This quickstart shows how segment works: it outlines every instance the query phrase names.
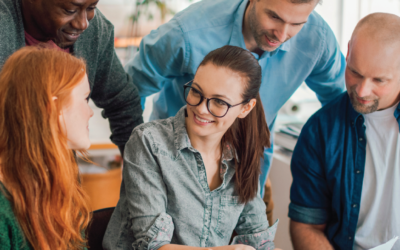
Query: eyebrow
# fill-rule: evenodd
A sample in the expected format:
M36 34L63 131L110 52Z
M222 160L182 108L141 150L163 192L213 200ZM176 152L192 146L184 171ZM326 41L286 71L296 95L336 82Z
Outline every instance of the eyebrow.
M280 17L275 11L269 9L265 9L265 13L271 15L275 16L276 18L285 23L288 23ZM303 21L305 22L295 23L290 23L293 25L299 25L304 24L308 21Z
M231 101L231 99L224 95L214 94L216 95L212 95L212 97L219 98L225 98L229 101ZM202 87L201 89L200 85L195 82L192 83L192 84L199 88L203 93Z
M378 76L376 77L372 77L372 79L387 80L391 79L390 77L384 76ZM348 68L355 73L362 77L364 77L364 76L360 74L358 70L355 69L348 65L347 66Z
M361 76L362 76L359 72L359 71L352 67L348 64L347 63L347 67L350 68L348 69Z

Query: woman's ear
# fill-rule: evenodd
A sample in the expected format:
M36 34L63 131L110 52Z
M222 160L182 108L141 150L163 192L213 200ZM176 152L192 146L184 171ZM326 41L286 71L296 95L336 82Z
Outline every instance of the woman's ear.
M251 111L255 106L257 102L255 98L251 99L248 103L243 106L241 112L238 117L239 118L245 118Z

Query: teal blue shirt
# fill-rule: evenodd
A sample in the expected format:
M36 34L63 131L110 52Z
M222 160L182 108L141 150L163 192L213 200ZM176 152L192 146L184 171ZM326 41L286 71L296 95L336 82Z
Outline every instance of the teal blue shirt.
M200 63L208 52L226 45L233 45L246 49L242 31L243 17L249 0L203 0L176 14L172 20L153 31L142 40L139 52L127 65L126 69L132 77L142 99L154 93L159 92L154 99L153 111L151 119L162 119L174 116L181 107L185 105L183 94L183 85L194 78L195 73ZM316 94L321 103L325 104L334 99L344 91L344 83L345 61L335 37L327 23L316 12L312 12L306 23L298 34L272 52L265 52L260 56L254 54L262 68L262 82L260 90L260 94L268 124L272 131L275 118L279 110L301 84L305 82ZM266 155L266 160L261 178L262 187L269 167L272 148Z

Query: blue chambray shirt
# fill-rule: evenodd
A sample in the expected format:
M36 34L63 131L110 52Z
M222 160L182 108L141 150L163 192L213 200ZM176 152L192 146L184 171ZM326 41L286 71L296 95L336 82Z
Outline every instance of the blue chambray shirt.
M179 13L169 22L161 26L142 39L139 52L126 66L126 70L132 77L142 99L147 96L159 92L154 98L153 111L151 119L163 119L175 115L180 108L186 104L183 95L183 85L194 78L195 73L200 63L209 52L225 45L233 45L246 49L242 31L243 17L249 0L202 0ZM335 37L329 26L316 12L312 12L307 22L298 34L272 52L264 52L260 57L253 52L262 68L262 81L260 93L267 121L271 131L278 111L304 81L314 91L323 105L336 97L345 90L344 81L345 61ZM273 147L265 151L265 161L260 181L263 188L270 165Z
M103 242L104 249L124 249L155 250L166 244L176 244L201 247L208 247L228 245L232 234L235 229L238 234L234 239L232 244L247 244L259 249L274 249L273 241L277 226L277 221L272 227L268 227L265 205L259 194L251 201L246 204L239 203L235 187L234 151L227 145L224 150L220 172L223 183L217 189L210 191L207 181L206 170L200 153L192 147L185 126L185 115L186 109L184 106L175 116L164 120L159 120L144 124L135 128L125 148L124 158L123 179L119 201L109 223Z
M334 101L322 108L312 116L303 128L292 157L291 167L293 178L293 183L291 189L291 203L289 207L289 217L295 221L308 224L326 224L325 232L328 239L335 249L352 249L358 222L364 175L367 142L363 115L355 111L346 92ZM400 126L400 104L394 114Z

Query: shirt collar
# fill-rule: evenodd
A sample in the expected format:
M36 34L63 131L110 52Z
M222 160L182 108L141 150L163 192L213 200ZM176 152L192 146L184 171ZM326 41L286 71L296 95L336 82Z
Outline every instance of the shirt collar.
M239 6L235 14L234 13L234 18L235 22L234 23L233 28L230 39L229 45L241 47L241 48L246 49L246 47L242 31L243 29L243 20L247 5L248 5L248 0L244 0ZM263 52L266 53L270 53L270 56L272 56L278 52L279 50L286 51L286 52L290 51L291 45L291 40L288 40L281 45L275 50L271 52Z
M191 147L191 145L187 132L186 128L185 119L187 115L186 110L186 106L183 106L178 112L173 119L174 129L174 143L177 150L182 150L182 149Z

